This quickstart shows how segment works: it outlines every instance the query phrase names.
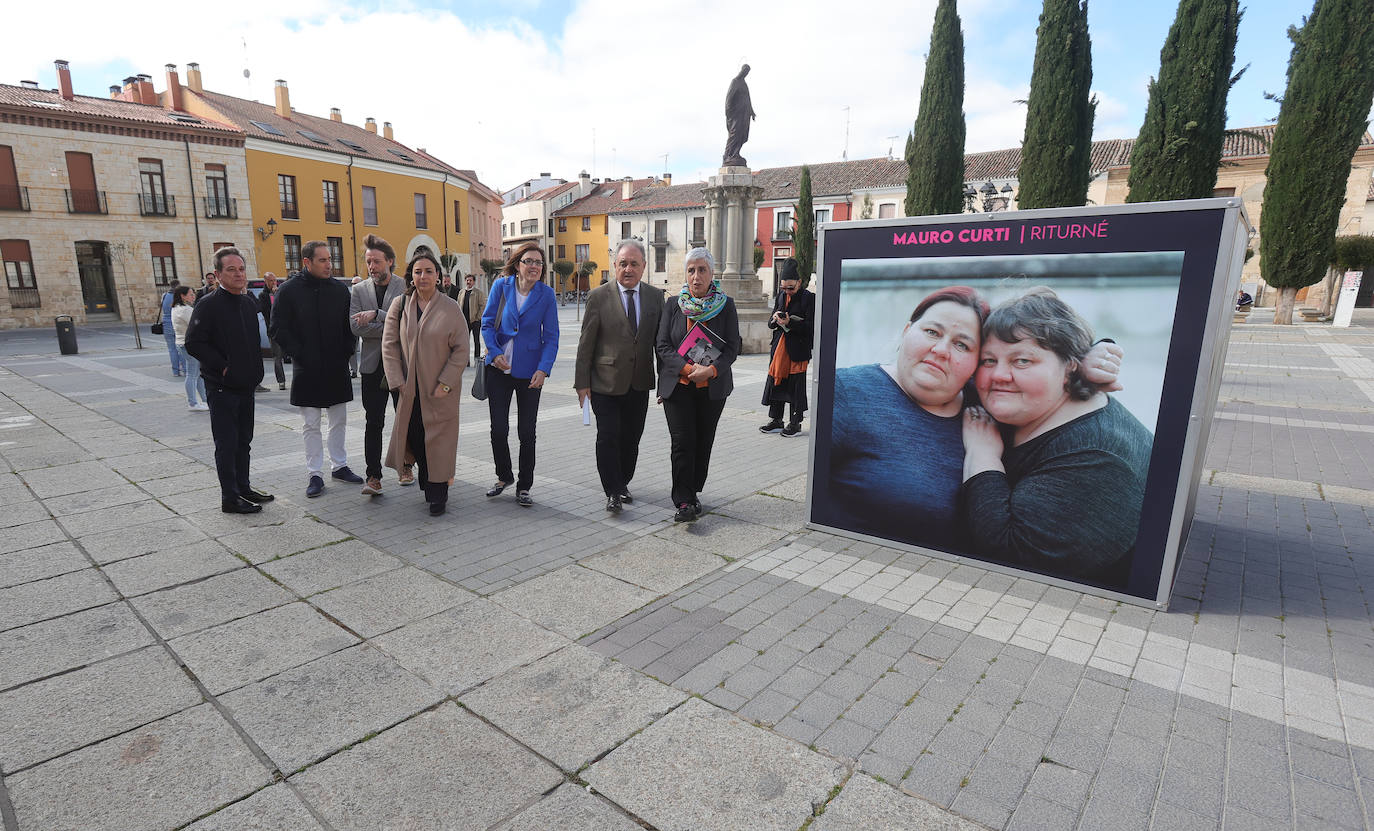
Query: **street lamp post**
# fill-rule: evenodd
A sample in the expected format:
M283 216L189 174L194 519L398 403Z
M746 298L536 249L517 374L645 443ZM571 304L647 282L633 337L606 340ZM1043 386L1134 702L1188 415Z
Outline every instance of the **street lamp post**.
M971 185L967 186L962 193L964 200L964 207L967 212L977 212L979 193L982 197L981 204L982 212L990 213L998 209L995 200L999 193L997 187L989 180L980 188L976 188ZM1009 184L1005 184L1000 192L1007 200L1008 205L1012 190Z

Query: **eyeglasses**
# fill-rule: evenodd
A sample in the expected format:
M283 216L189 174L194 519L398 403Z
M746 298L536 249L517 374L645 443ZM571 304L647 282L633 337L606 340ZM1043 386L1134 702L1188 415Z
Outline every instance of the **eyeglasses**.
M524 258L519 261L522 265L542 267L544 263L542 259L534 259Z

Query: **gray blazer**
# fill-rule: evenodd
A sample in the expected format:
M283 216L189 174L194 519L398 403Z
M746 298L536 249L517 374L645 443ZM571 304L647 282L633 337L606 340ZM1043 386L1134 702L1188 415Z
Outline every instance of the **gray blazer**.
M374 281L370 277L359 282L351 287L350 314L350 327L353 333L361 339L362 346L360 356L359 368L362 373L375 373L379 367L381 359L381 341L387 313L393 301L404 294L406 287L405 279L393 275L388 282L382 307L378 308ZM360 325L354 322L352 315L369 310L376 310L377 314L371 323Z
M655 340L664 303L664 293L643 280L638 284L640 317L635 334L631 332L618 284L613 280L592 290L588 297L576 356L574 389L589 389L600 394L623 395L632 390L647 391L654 388L656 367Z

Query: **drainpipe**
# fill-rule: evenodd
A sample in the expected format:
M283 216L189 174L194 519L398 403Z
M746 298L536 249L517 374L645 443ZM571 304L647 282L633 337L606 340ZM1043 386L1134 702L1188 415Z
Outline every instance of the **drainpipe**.
M194 177L188 139L183 136L183 140L188 166L188 181L191 193L191 206L195 231L197 256L199 269L198 275L205 275L203 256L203 250L198 221L198 212L195 206L194 183Z
M447 226L447 211L448 195L447 188L449 181L449 175L445 171L443 183L441 185L441 197L440 214L442 226L444 230L444 243L443 241L444 254L450 253Z
M353 157L349 154L347 168L346 172L350 206L350 233L352 256L354 263L354 273L359 274L363 273L358 270L356 228L355 209L351 173L354 161Z

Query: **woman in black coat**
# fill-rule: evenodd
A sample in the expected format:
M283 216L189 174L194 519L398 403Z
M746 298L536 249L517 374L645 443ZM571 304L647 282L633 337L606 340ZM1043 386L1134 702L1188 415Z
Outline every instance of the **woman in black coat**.
M654 345L660 361L658 399L663 404L671 439L672 498L676 507L674 522L694 521L703 511L698 495L705 485L716 429L726 401L733 388L731 366L742 348L735 302L719 290L713 279L714 258L706 248L694 248L686 254L687 282L678 296L667 298ZM698 341L689 351L689 331Z
M800 435L803 415L808 408L806 373L812 355L815 307L814 293L801 289L801 278L795 258L788 258L779 263L778 274L781 288L768 324L773 331L770 353L771 358L761 403L769 407L770 420L759 429L764 433L780 432L785 438ZM785 427L782 420L784 405L790 405L789 419Z

